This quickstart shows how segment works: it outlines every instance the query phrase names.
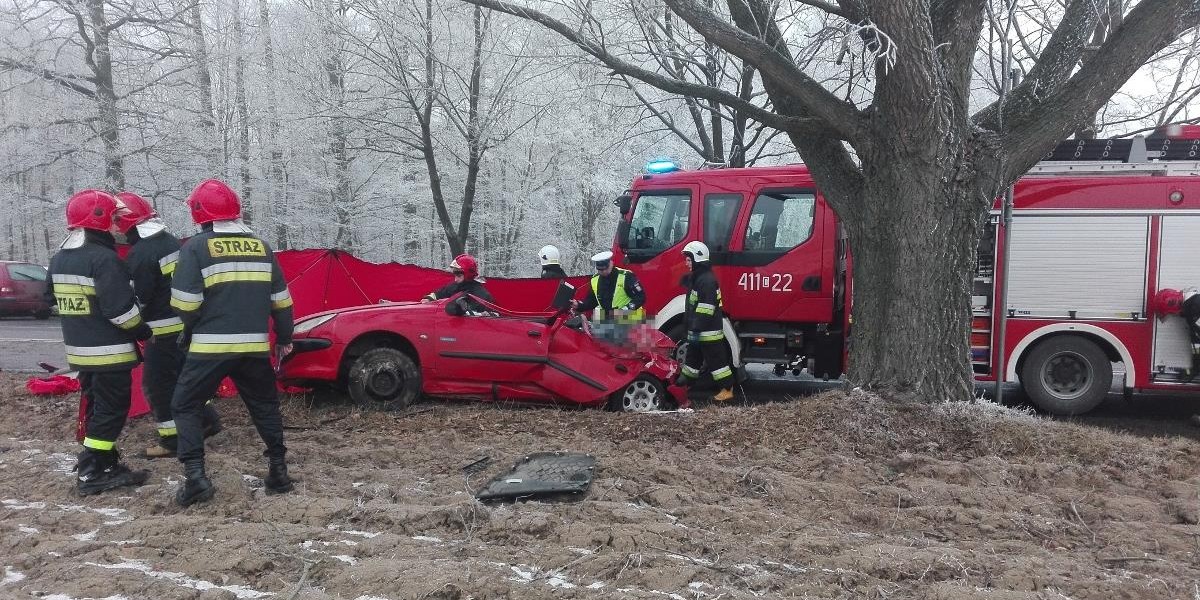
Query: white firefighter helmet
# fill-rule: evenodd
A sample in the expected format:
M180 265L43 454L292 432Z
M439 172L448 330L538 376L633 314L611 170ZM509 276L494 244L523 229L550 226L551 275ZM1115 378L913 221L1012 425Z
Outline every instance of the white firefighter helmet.
M702 242L697 240L693 240L685 245L682 251L685 255L690 254L693 261L698 263L703 262L708 262L710 259L710 253L707 245Z
M546 245L539 250L539 257L541 266L554 265L560 264L560 252L558 248L552 245Z

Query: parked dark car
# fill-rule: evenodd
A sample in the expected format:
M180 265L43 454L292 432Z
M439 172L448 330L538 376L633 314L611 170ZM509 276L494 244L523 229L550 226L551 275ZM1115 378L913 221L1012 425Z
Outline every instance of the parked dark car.
M47 287L47 271L44 267L31 263L15 261L0 261L0 316L22 316L31 315L39 319L46 319L50 317L52 308L44 297Z

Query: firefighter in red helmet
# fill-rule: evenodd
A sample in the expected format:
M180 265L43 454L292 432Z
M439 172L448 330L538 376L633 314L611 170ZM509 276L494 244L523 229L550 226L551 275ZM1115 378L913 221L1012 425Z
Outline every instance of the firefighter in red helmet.
M131 401L132 370L140 361L135 341L149 339L153 333L144 320L129 283L131 277L115 251L114 221L123 204L107 192L88 189L73 195L66 206L67 225L71 233L50 262L48 294L58 307L68 363L71 369L79 372L82 393L87 400L86 433L76 467L78 493L89 495L121 487L143 484L147 477L147 471L132 471L120 461L116 441L126 421Z
M187 327L187 335L180 340L187 344L187 355L171 402L178 433L178 453L186 479L174 498L182 507L211 499L216 492L205 471L202 410L206 401L212 397L225 376L231 377L267 450L268 473L264 480L267 494L290 492L294 487L287 471L286 456L275 374L270 360L269 325L273 321L277 356L280 360L290 352L293 330L292 301L282 272L269 245L255 235L242 221L239 196L222 181L209 179L199 184L187 200L193 219L203 230L182 246L173 276L170 303Z
M1191 366L1182 373L1181 381L1192 382L1200 371L1200 321L1200 293L1194 288L1187 288L1183 290L1161 289L1155 294L1152 305L1152 309L1158 318L1162 320L1171 315L1179 314L1188 325L1191 344Z
M158 441L143 452L147 458L175 457L177 450L177 431L171 408L172 397L186 354L177 342L184 328L183 322L170 308L172 274L176 266L181 245L178 239L170 233L151 204L138 195L130 192L122 192L117 196L126 209L119 212L116 222L117 230L124 235L131 248L125 259L143 316L155 335L145 344L142 385L157 420ZM205 405L203 419L206 438L222 430L219 416L210 401Z
M478 277L478 264L473 256L466 254L459 254L451 263L448 270L452 273L454 278L453 282L434 291L422 298L423 303L444 299L463 293L483 300L490 303L494 303L494 299ZM482 311L484 307L471 301L468 305L471 311Z

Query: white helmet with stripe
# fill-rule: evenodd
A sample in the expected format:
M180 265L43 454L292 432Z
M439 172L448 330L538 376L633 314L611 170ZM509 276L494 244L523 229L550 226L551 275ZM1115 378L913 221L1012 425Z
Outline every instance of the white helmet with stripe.
M558 248L552 245L546 245L539 250L539 258L542 266L553 264L556 265L560 264L560 252Z

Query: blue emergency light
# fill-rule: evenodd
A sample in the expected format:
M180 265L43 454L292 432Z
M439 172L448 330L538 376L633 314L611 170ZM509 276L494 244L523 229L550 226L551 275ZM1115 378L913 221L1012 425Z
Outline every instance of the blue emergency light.
M678 165L669 159L657 159L648 163L645 167L645 172L653 174L658 174L667 173L679 170Z

